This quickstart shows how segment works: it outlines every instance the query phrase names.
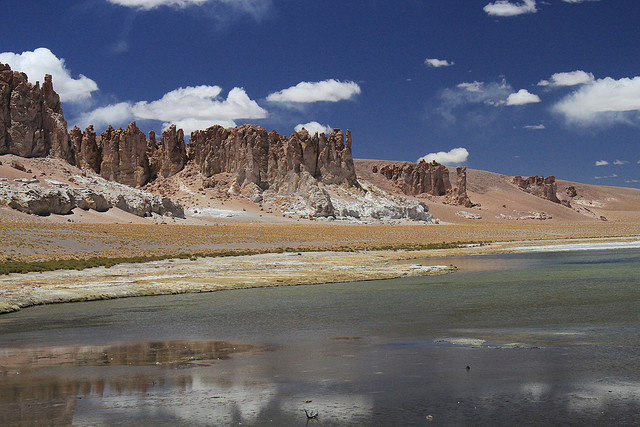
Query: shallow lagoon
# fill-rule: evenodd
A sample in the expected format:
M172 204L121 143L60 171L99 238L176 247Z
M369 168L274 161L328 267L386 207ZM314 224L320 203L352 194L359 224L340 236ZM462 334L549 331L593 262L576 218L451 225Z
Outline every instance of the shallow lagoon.
M418 260L426 264L456 264L461 271L442 276L311 286L255 289L162 297L151 297L36 307L0 317L0 425L33 424L118 425L306 425L305 409L318 412L318 419L308 421L313 425L591 424L637 424L640 401L640 249L600 251L490 255L448 259Z

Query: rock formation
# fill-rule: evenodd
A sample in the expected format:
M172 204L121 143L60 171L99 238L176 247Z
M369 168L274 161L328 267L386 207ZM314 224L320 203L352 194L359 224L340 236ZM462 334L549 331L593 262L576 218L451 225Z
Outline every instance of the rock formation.
M569 186L565 188L565 193L571 198L573 198L577 196L577 191L575 187L573 186Z
M89 169L99 174L102 161L102 155L101 150L97 143L96 134L92 125L86 128L84 134L76 125L69 133L70 137L75 153L76 163L80 168Z
M101 145L102 161L100 167L100 175L106 179L134 187L143 185L147 183L150 177L150 168L148 158L146 154L147 142L145 135L137 127L135 122L131 122L124 131L122 128L114 129L110 125L101 135Z
M51 154L73 163L74 159L74 153L67 134L67 124L64 118L58 94L54 91L51 76L46 74L42 88L38 82L34 85L28 82L28 78L26 74L12 70L8 65L0 64L0 154L14 154L24 157L43 157Z
M304 194L307 207L311 208L314 216L335 216L330 197L318 184L339 185L360 189L360 185L357 180L351 152L351 133L347 130L346 141L342 131L337 129L328 136L316 133L312 137L305 129L294 133L288 138L255 125L245 125L235 128L225 129L220 126L214 126L202 131L192 133L188 148L188 158L205 178L222 173L232 173L235 177L235 183L229 191L244 195L256 202L285 195Z
M241 195L255 202L274 206L284 214L323 217L413 218L428 221L434 220L425 204L390 195L370 186L363 187L357 180L351 149L352 139L350 131L335 130L327 135L323 133L311 135L304 129L287 137L252 124L228 129L218 126L192 133L189 146L185 147L183 131L174 125L165 130L159 142L151 131L148 139L133 121L126 129L109 127L98 137L91 125L83 132L77 127L67 132L59 96L54 90L51 76L45 76L43 86L29 84L25 73L13 72L7 65L0 65L0 154L9 153L24 157L56 157L98 174L104 179L133 187L140 187L154 180L167 178L180 172L190 163L190 169L200 172L203 187L223 188L227 195ZM103 210L111 205L139 215L178 211L168 199L148 201L146 196L124 194L116 198L100 198L56 188L8 189L5 202L29 213L66 213L75 207ZM441 195L448 192L454 201L466 200L466 188L459 183L458 192L452 193L447 167L437 165L428 165L423 162L417 168L428 169L413 174L409 171L402 171L405 189ZM23 190L32 194L34 200L29 201ZM225 174L227 178L218 182L219 177Z
M54 214L67 215L75 208L103 212L115 207L138 216L145 217L155 214L178 218L184 218L184 210L182 206L166 198L120 184L108 181L96 176L85 176L76 175L74 181L82 187L75 187L65 183L48 180L45 185L36 179L16 179L14 183L0 181L0 206L7 206L22 212L43 216Z
M531 176L527 178L524 178L520 176L515 176L512 182L522 190L536 196L550 201L556 203L561 203L557 196L557 185L554 176L549 176L545 178L542 176Z
M187 158L184 137L184 133L182 129L177 130L175 125L171 125L167 130L163 131L161 140L157 149L158 153L151 154L158 159L154 164L154 168L157 167L157 174L163 177L168 177L174 175L182 170L186 166ZM155 134L149 136L151 141L151 136L155 136Z
M456 187L452 187L449 175L449 171L447 167L436 162L428 163L423 160L417 163L391 164L385 165L380 168L375 167L374 173L378 172L393 182L394 186L405 194L414 196L422 194L428 194L434 196L446 196L446 200L450 203L467 207L471 207L472 203L467 195L466 168L459 166L456 170L457 174Z
M445 196L451 189L451 185L449 177L449 172L447 167L436 162L428 163L422 160L418 163L391 164L382 166L378 172L393 182L394 186L407 195L429 194L435 196Z
M305 129L294 133L289 137L282 136L274 131L270 132L256 125L246 125L226 130L220 126L213 126L206 130L192 133L188 148L188 157L198 168L205 177L224 172L237 173L237 183L242 187L252 183L265 190L275 183L295 185L296 178L307 172L312 178L327 184L358 186L351 151L351 133L347 131L346 144L342 130L336 129L327 137L323 134L311 136Z
M457 176L456 183L456 187L450 190L447 196L449 203L456 205L467 207L471 207L474 205L469 198L466 191L467 187L466 167L457 166L456 171Z

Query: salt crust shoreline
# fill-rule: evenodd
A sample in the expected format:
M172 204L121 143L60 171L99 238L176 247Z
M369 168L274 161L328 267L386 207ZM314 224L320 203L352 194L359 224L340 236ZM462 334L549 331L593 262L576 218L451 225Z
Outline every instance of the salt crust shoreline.
M303 285L373 280L452 273L458 269L454 266L410 264L407 260L419 258L509 252L538 252L627 249L640 247L640 241L637 237L627 238L611 238L581 239L567 244L566 240L493 243L485 246L471 245L462 248L424 251L384 251L277 253L218 258L199 258L195 260L173 259L137 264L120 264L109 268L101 267L79 270L62 270L9 275L0 277L0 314L16 311L26 307L45 304L87 301L127 297L209 292L222 290L264 287Z

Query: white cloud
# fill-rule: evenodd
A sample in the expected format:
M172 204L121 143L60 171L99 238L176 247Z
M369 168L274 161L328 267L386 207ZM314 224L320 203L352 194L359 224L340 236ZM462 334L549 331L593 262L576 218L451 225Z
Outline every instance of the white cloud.
M504 17L515 16L528 13L537 13L536 0L523 0L522 2L513 4L506 0L499 0L495 2L487 4L483 9L488 15Z
M543 124L539 124L537 125L529 125L523 126L523 128L533 130L541 130L546 129L545 125Z
M149 10L163 6L170 6L182 8L192 5L202 5L210 0L106 0L110 3L126 7L136 8L144 10Z
M540 86L571 86L593 82L595 79L593 74L580 70L569 72L557 73L553 74L549 80L542 80L537 84Z
M19 54L8 52L0 53L0 63L8 63L14 71L20 71L27 74L31 83L38 81L43 82L45 74L52 74L54 89L60 96L61 101L66 102L76 102L84 100L91 97L91 93L98 90L98 86L96 82L81 74L77 78L73 78L70 71L66 68L64 59L59 58L46 48L39 48L32 51L26 51Z
M425 63L427 66L437 68L442 67L446 67L454 65L454 62L451 62L447 60L444 60L432 58L427 58L426 60L425 58Z
M97 128L105 127L110 124L117 125L127 123L133 119L133 115L131 109L131 104L127 102L121 102L123 103L114 104L103 107L97 108L89 112L83 114L76 120L76 124L83 129L90 125L94 125Z
M294 130L297 132L301 131L304 127L311 135L315 134L317 132L318 134L323 133L327 135L333 131L332 127L328 125L323 125L315 121L310 122L305 124L299 124L295 126Z
M430 162L435 161L442 164L449 165L453 165L462 163L466 162L469 155L467 149L460 147L452 149L448 152L444 152L430 153L418 159L418 161L423 160L426 162Z
M168 92L160 99L152 102L142 101L134 104L125 102L96 109L80 117L81 128L91 123L97 126L101 124L119 124L132 120L151 120L162 121L164 127L168 127L172 123L179 127L183 128L186 133L199 129L204 129L216 124L228 127L234 127L236 119L259 119L267 117L267 111L261 108L255 101L251 100L242 88L233 88L224 100L220 98L221 88L217 86L198 86L181 88Z
M448 101L454 104L473 104L482 103L488 105L496 106L503 105L508 95L512 92L512 88L504 81L499 83L495 82L487 83L475 81L470 83L461 83L457 85L455 89L446 89L443 93L443 98Z
M604 166L609 165L609 162L605 160L599 160L595 162L595 166Z
M470 83L469 82L465 82L461 83L456 86L457 88L464 89L470 92L481 92L482 88L484 87L484 83L482 82L475 81Z
M622 165L630 163L628 162L630 161L620 160L618 159L613 162L614 165Z
M436 110L448 121L452 122L456 122L455 110L482 105L497 107L504 105L509 94L513 92L512 87L504 81L487 83L475 81L461 83L453 88L448 88L442 91L440 96L442 103Z
M237 126L235 121L231 120L219 120L215 119L211 120L202 120L187 118L188 119L177 120L170 122L164 122L162 125L163 129L166 129L173 124L178 128L183 130L186 135L190 135L193 131L200 130L204 130L214 125L219 125L225 128L231 128Z
M628 116L624 113L640 111L640 77L624 78L617 80L608 77L604 79L599 79L590 84L585 85L563 99L554 106L553 110L565 116L567 121L585 124L594 124L604 122L611 122L628 121Z
M346 81L344 82L332 79L316 82L301 82L295 86L268 95L267 101L274 102L305 103L324 101L335 102L349 99L356 95L361 93L361 89L358 84L352 81Z
M594 179L598 180L603 179L617 178L619 176L616 174L611 174L613 175L603 176L594 176Z
M132 110L136 118L159 120L172 122L186 119L209 120L260 119L267 117L267 112L254 101L250 99L243 88L233 88L229 93L226 100L219 99L221 88L217 86L199 86L180 88L167 93L159 100L150 102L142 101L133 105Z
M574 3L574 4L578 3L582 3L588 1L600 1L598 0L563 0L564 2L569 3Z
M530 93L525 89L520 89L517 93L513 93L508 96L506 103L509 106L530 104L531 103L537 103L541 102L539 96Z

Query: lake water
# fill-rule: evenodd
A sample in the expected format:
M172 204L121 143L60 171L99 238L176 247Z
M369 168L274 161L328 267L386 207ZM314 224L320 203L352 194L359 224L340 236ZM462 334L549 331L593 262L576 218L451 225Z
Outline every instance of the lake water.
M610 425L640 425L640 249L477 256L417 261L427 264L455 264L462 269L457 273L441 276L324 285L255 289L43 306L0 316L0 425L292 425ZM308 420L304 410L319 416Z

